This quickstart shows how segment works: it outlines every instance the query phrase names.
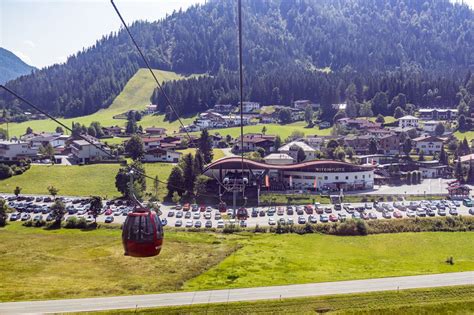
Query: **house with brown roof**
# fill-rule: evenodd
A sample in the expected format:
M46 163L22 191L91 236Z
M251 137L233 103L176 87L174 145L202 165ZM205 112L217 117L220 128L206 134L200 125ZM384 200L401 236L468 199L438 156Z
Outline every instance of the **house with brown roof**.
M275 144L276 135L265 135L257 133L250 133L248 134L244 134L243 139L243 152L249 152L254 151L259 147L263 148L267 152L272 152L276 151ZM241 136L235 142L233 149L233 151L238 152L242 151L240 147L241 143Z
M157 127L153 126L145 129L145 133L151 136L159 136L164 135L166 134L166 130L165 128Z
M427 135L412 139L413 143L414 143L414 147L417 153L421 153L422 152L426 155L433 155L440 152L443 146L444 140L444 139L438 137Z

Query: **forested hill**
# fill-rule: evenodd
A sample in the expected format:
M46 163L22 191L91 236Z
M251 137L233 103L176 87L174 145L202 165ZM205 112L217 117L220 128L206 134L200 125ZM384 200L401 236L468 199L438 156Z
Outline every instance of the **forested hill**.
M283 66L317 72L323 69L330 70L335 75L356 74L361 77L368 73L375 74L390 71L448 76L465 76L466 70L473 67L474 57L474 13L466 5L452 4L447 0L407 0L403 1L389 0L244 0L244 58L246 73L251 76L262 76ZM9 83L10 87L54 114L72 116L88 114L109 105L128 80L142 64L126 33L122 31L105 37L93 46L68 59L66 64L53 66ZM183 12L176 12L164 19L154 23L139 22L132 25L131 30L144 50L153 67L184 73L224 73L223 69L233 71L237 69L237 54L236 1L213 0L202 6L195 6ZM12 106L11 98L0 94L0 106ZM335 77L330 83L339 84Z
M5 49L0 47L0 85L8 81L16 78L22 75L28 74L32 72L35 68L27 64L23 61L17 56L13 53Z

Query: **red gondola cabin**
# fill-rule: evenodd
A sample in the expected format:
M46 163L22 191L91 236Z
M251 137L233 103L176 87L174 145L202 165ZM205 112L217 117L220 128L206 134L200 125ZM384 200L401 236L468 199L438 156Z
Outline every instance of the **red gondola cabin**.
M161 221L157 214L146 209L142 208L137 208L128 214L123 226L122 233L122 239L125 252L124 255L135 257L150 257L159 255L163 242L163 229Z

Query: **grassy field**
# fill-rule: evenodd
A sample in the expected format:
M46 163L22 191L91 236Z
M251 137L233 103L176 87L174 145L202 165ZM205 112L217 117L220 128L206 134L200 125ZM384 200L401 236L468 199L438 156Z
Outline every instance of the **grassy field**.
M224 258L234 249L219 240L222 236L203 233L182 233L170 232L166 234L165 246L159 257L151 259L137 259L124 256L121 243L120 230L102 229L84 232L64 229L52 231L23 227L17 222L0 230L0 279L0 301L46 299L133 294L140 294L152 292L173 291L177 289L187 280L201 273Z
M97 312L93 314L130 314L134 313L143 314L314 314L319 312L329 314L390 314L394 315L429 314L469 314L474 312L474 286L461 286L440 288L379 292L359 294L336 295L317 297L262 301L254 302L225 303L146 309Z
M283 141L284 140L291 135L293 131L298 131L303 132L305 136L312 135L316 135L325 136L330 135L332 128L321 129L321 131L318 127L312 128L306 128L306 122L297 122L289 124L285 125L273 124L260 124L248 126L244 126L244 133L261 133L264 125L267 129L266 134L271 135L279 135ZM234 138L240 136L240 127L234 127L230 128L214 129L209 131L211 134L218 133L224 136L230 135Z
M113 119L114 115L120 114L130 110L140 110L144 109L146 105L150 103L150 98L156 85L148 69L139 69L135 75L131 78L122 91L108 108L99 111L93 114L86 116L69 119L60 119L60 121L69 126L74 122L78 122L87 126L93 121L97 121L101 122L102 126L110 126L114 125L125 126L127 120L119 120ZM54 131L57 126L56 123L50 120L35 120L21 123L9 123L9 130L10 136L19 136L25 133L26 128L30 127L35 131ZM157 116L145 116L139 124L146 128L153 125L166 128L171 132L179 130L179 124L177 121L172 123L164 122L164 115ZM161 82L185 78L177 73L162 70L153 70ZM188 122L193 119L190 118L184 121ZM0 126L2 128L7 128L4 126Z
M224 157L225 156L223 151L220 149L213 149L213 153L214 153L213 157L213 161L217 160ZM187 148L189 149L180 150L176 150L184 155L190 153L194 155L196 151L196 149L194 148Z
M313 234L304 236L294 235L274 236L276 235L252 236L239 242L245 246L210 270L187 282L184 287L187 290L204 290L208 289L246 287L269 285L282 285L296 283L320 282L395 276L403 276L474 270L474 233L405 233L401 234L382 234L363 237L345 237ZM446 257L454 257L456 263L452 266L445 263Z
M12 177L8 179L0 181L0 192L12 193L16 186L22 187L22 193L27 194L48 194L47 187L52 185L59 188L59 195L82 196L99 195L103 197L118 197L120 195L115 186L115 177L120 166L119 164L97 164L93 165L75 166L51 165L33 165L30 170L21 175ZM153 177L157 175L161 181L166 181L173 166L172 164L166 163L150 163L145 165L146 174ZM159 189L161 198L166 192L165 184L161 184ZM152 180L147 179L147 188L150 192L152 188Z
M464 140L465 137L470 144L470 141L474 139L474 131L463 132L457 131L454 134L455 137L460 140Z
M196 290L331 281L474 270L474 233L464 232L440 233L414 233L373 235L365 237L340 237L324 235L284 235L243 233L234 235L167 231L163 252L159 257L141 260L123 257L120 241L120 230L101 229L87 232L76 230L47 231L40 229L23 227L17 222L0 230L0 301L25 300L36 299L154 293L178 290ZM455 264L451 266L444 262L448 256L454 256Z

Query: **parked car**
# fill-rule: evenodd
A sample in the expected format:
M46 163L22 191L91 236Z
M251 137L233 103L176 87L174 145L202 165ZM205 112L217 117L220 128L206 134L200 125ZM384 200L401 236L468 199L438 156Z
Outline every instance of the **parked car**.
M428 216L432 217L436 215L436 214L435 210L431 209L428 209L426 212ZM445 210L441 208L439 211Z
M457 209L453 208L452 208L449 210L449 214L453 216L457 216L458 214L458 213Z
M187 219L190 219L192 215L192 213L190 212L186 212L184 216L186 220Z
M163 218L161 221L162 225L165 226L169 223L168 222L166 218Z
M270 217L268 221L268 224L271 225L276 225L276 222L274 218L272 217Z
M181 211L177 211L176 214L176 218L182 218L183 216L183 212Z
M317 223L317 219L316 215L310 215L308 218L309 222L314 224Z
M195 228L201 228L202 225L201 220L200 222L199 220L195 222L194 225Z
M262 217L266 216L265 215L265 211L263 210L262 210L259 212L259 216Z
M329 220L328 215L324 214L321 214L320 217L320 222L323 223L327 223Z
M195 212L193 215L193 219L198 220L196 219L200 219L200 212Z
M364 212L360 213L361 218L364 220L368 220L370 219L368 213Z
M344 222L347 218L346 214L342 213L338 213L338 220L342 222Z
M307 205L304 207L304 212L305 210L306 214L313 214L313 210L314 211L312 206L311 205Z
M374 220L378 218L376 213L372 212L369 213L369 218L372 220Z
M104 221L106 223L110 223L114 222L114 217L109 215L107 216L106 217Z
M352 218L355 219L360 219L361 217L360 213L358 212L352 212Z
M182 227L183 223L184 222L180 219L179 219L175 221L175 227Z
M170 210L167 215L169 217L174 217L175 213L174 211Z
M14 213L10 215L10 221L16 221L21 218L21 215L18 213Z
M382 214L383 218L387 219L391 219L392 217L391 213L388 211L384 211Z
M207 212L204 214L204 219L210 220L212 217L211 213Z
M212 228L212 221L211 220L207 220L205 224L205 227L208 228Z
M216 221L217 220L220 220L222 218L222 214L221 216L220 212L216 212L214 217Z
M292 206L288 206L287 209L287 215L292 215L294 214L294 210Z
M299 216L298 219L298 224L306 224L306 218L303 216Z
M416 217L416 212L412 210L408 209L406 212L407 217Z
M365 203L364 207L366 208L364 209L371 210L372 208L372 204L368 203Z
M191 220L187 220L186 223L185 227L188 228L194 227L193 226L193 221Z
M474 215L474 208L470 208L469 210L469 214L472 215Z
M224 228L225 225L223 220L219 220L217 223L217 228Z
M402 218L403 216L401 212L397 210L398 211L394 211L393 213L393 217L396 218Z
M239 226L243 228L247 227L247 222L245 220L241 220L239 224L241 225Z
M293 225L294 223L294 219L290 217L290 218L287 219L287 225Z
M445 209L439 209L438 211L438 215L441 216L446 216L446 214L447 214Z
M329 217L329 221L333 222L337 222L338 221L338 217L334 214L330 214Z
M31 219L31 215L27 213L23 213L21 216L21 221L26 221Z

